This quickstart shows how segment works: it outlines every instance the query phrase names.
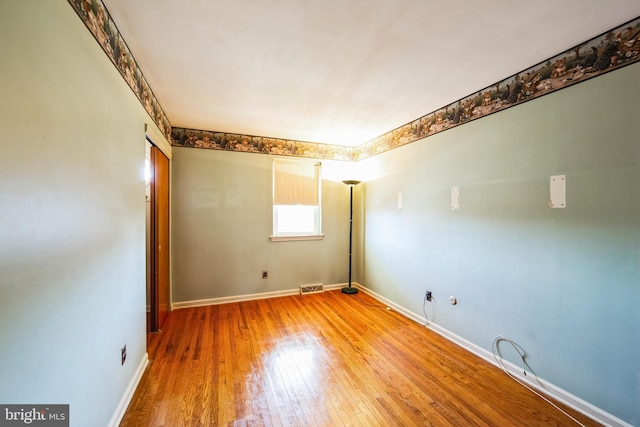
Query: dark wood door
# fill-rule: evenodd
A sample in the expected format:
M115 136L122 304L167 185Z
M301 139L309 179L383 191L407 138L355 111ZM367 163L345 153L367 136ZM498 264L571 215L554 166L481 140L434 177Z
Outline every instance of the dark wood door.
M151 247L151 268L152 276L150 293L151 309L151 322L150 329L155 332L161 328L170 309L170 284L169 221L169 159L156 147L152 145L150 159L152 172L151 187L150 215Z

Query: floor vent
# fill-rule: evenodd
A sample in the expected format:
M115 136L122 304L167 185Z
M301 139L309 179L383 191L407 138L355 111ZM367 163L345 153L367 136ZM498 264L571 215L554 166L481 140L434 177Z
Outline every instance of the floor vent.
M315 293L319 293L324 291L323 284L319 283L321 284L316 284L304 285L300 286L300 294L302 295Z

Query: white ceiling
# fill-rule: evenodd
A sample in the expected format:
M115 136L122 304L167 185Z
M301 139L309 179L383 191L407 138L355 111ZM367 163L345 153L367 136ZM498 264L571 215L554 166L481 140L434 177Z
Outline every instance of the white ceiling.
M358 145L510 76L640 15L640 0L540 0L533 1L493 0L477 1L387 0L103 0L173 126L345 145Z

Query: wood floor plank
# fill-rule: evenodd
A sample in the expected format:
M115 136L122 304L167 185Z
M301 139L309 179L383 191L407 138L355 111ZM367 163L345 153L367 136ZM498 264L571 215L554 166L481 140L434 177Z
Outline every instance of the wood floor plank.
M120 426L410 426L415 425L442 426L478 425L495 426L569 426L577 424L493 366L430 330L404 317L365 294L346 295L337 290L311 295L285 297L177 310L170 313L162 332L149 335L148 343L150 361ZM585 416L562 407L586 426L599 425Z

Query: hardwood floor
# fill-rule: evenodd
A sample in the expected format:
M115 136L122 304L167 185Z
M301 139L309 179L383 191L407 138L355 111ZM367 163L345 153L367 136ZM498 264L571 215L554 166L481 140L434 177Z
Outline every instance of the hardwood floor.
M149 347L150 363L122 421L121 426L408 426L452 426L481 425L494 426L577 425L574 421L515 382L499 369L416 323L387 308L366 294L346 295L337 290L318 294L286 297L177 310L170 313L162 332L150 336ZM599 425L583 415L564 408L586 426Z

